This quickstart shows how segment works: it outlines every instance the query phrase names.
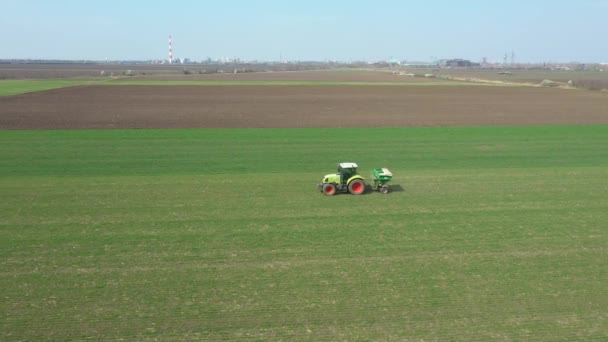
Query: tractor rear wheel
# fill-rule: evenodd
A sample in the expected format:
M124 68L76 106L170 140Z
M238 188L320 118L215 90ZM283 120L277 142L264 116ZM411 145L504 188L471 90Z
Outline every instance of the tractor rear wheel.
M364 182L360 179L356 179L352 181L348 184L348 189L351 194L358 195L362 194L365 190L365 186Z
M380 192L384 194L387 194L389 192L390 188L388 185L384 185L380 187Z
M334 184L329 183L324 185L322 190L325 195L330 196L334 195L336 192L336 188Z

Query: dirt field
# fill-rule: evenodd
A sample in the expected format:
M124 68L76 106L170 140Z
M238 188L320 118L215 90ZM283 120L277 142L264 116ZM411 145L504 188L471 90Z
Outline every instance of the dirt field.
M445 86L419 87L413 86L151 86L82 86L0 98L0 129L138 128L299 127L459 126L493 125L596 124L608 124L608 93L536 88Z
M537 84L546 79L561 82L588 80L603 81L608 81L608 71L601 72L599 71L571 71L549 70L527 70L509 69L505 70L495 69L473 69L462 68L460 69L409 69L405 72L426 73L432 73L467 78L475 78L491 80L497 80L511 82L532 83ZM511 74L500 74L501 71L507 71Z
M366 71L352 70L338 71L334 70L292 71L264 71L263 66L256 66L260 69L256 72L241 72L233 73L235 66L209 65L138 65L92 64L88 65L78 64L60 64L56 65L36 64L29 65L9 64L0 64L0 79L88 79L95 80L104 77L114 76L121 77L127 70L131 70L134 76L125 78L129 80L172 81L196 81L215 80L238 81L308 81L363 82L434 82L434 79L406 77L393 74L387 71ZM184 74L184 70L188 70L189 74ZM224 73L215 73L220 69Z
M136 76L128 78L130 80L155 80L178 81L202 81L209 80L232 81L306 81L353 82L435 82L440 81L445 82L445 80L439 80L431 78L413 77L409 77L397 75L384 71L322 71L299 71L277 72L234 73L214 74L202 74L180 75L173 74ZM197 68L190 71L196 72Z
M433 73L441 75L462 78L468 78L509 82L535 84L539 84L544 80L550 80L567 84L570 80L576 88L597 90L604 89L608 89L608 71L571 71L549 70L516 70L518 69L508 70L510 74L500 74L499 72L504 70L470 69L463 68L461 69L415 69L409 70L406 72L425 73Z
M268 80L304 81L308 80L317 81L347 81L354 80L363 82L376 80L381 81L394 81L399 77L387 71L361 71L357 69L344 69L336 70L327 65L317 64L214 64L210 65L202 64L130 64L100 63L80 64L76 63L36 64L0 64L0 79L89 79L93 80L111 76L119 77L130 71L133 76L128 79L151 80L220 80L228 78L232 80L255 80L259 81ZM233 74L236 68L238 74Z
M182 68L170 66L158 65L101 64L79 64L75 63L57 64L43 64L0 64L0 79L48 79L71 78L79 78L95 79L101 77L101 71L104 71L106 77L112 74L117 76L121 75L128 70L132 70L136 73L161 74L173 73L177 74L182 72Z

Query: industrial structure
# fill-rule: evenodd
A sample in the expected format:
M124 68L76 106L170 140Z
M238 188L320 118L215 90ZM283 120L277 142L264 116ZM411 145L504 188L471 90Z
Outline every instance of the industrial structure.
M173 63L172 44L172 37L170 33L168 41L169 53L169 57L168 61L170 65L171 64Z
M478 63L471 62L470 60L458 59L445 59L447 60L442 60L438 61L438 65L440 66L447 67L473 67L480 66L480 64Z

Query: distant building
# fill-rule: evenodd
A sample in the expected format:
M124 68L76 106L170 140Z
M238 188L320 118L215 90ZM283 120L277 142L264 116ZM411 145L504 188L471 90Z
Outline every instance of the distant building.
M475 63L468 60L460 59L449 59L445 60L441 60L438 62L439 66L448 67L473 67L480 66L480 64L479 63Z

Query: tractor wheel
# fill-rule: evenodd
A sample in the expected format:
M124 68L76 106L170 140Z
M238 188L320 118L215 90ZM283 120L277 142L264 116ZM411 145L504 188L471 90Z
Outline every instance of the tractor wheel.
M356 179L352 181L348 184L348 189L351 194L358 195L362 194L365 190L365 186L364 182L360 179Z
M330 196L334 195L336 192L336 188L334 184L329 183L324 185L322 190L325 195Z
M388 185L384 185L380 187L380 192L384 194L387 194L389 192L390 188Z

